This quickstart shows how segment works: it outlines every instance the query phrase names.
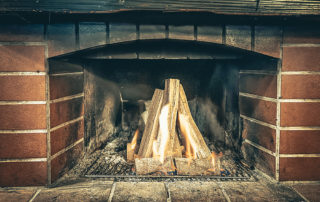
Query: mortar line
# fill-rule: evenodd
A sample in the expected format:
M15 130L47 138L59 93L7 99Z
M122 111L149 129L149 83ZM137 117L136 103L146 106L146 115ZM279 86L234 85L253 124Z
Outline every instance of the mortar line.
M17 72L0 72L0 76L45 76L46 74L46 72L21 72L15 71Z
M280 154L278 155L282 158L311 158L316 157L316 158L320 157L320 154Z
M51 156L50 161L61 155L74 147L84 141L84 138L82 138L80 139L66 147L56 153L55 154Z
M55 103L66 101L74 99L83 97L84 95L84 93L80 93L78 94L72 95L59 98L52 100L50 100L50 104Z
M280 46L283 47L320 47L320 44L316 44L315 42L315 44L305 43L298 44L292 43L284 43Z
M38 196L41 191L41 189L38 189L36 192L28 202L33 202L36 197Z
M281 73L283 74L281 75L320 75L320 71L285 71Z
M302 103L306 102L311 103L316 103L320 102L320 99L280 99L279 101L283 103L288 103L297 102Z
M42 104L46 104L46 101L0 101L0 105L33 105Z
M0 46L45 46L48 44L45 42L0 42Z
M54 127L50 129L50 132L52 132L56 130L71 124L77 122L81 120L83 120L84 116L81 116L77 118L63 123Z
M258 124L274 129L276 129L276 126L262 121L252 118L248 117L244 115L240 114L240 117L244 119Z
M109 195L108 202L112 202L112 199L115 191L116 185L117 182L113 182L113 184Z
M231 200L224 188L221 186L219 182L216 182L218 186L222 192L224 196L224 198L225 198L227 202L231 202Z
M277 107L276 118L277 116L276 123L276 156L275 161L276 159L275 166L275 177L277 181L279 181L280 171L280 164L279 166L280 159L279 155L280 151L280 134L281 128L280 130L281 118L281 105L280 101L282 93L281 92L281 88L282 76L281 71L282 73L282 67L283 51L283 47L282 47L284 35L283 37L284 30L282 26L281 31L280 51L280 58L278 62L277 69Z
M16 134L23 133L21 134L32 133L47 133L47 129L36 129L34 130L0 130L0 134Z
M50 119L50 89L49 66L48 59L49 55L48 50L48 46L46 46L45 51L45 60L46 78L46 85L45 89L46 99L46 117L47 135L47 176L47 184L50 185L51 183L51 135L50 130L51 126Z
M57 73L49 74L49 76L61 76L76 75L80 75L84 73L82 72L67 72L65 73Z
M320 126L309 127L305 126L300 126L302 127L298 126L293 126L295 127L279 127L281 131L282 130L290 130L288 131L293 130L312 130L310 131L315 130L320 130Z
M242 70L238 72L241 74L251 74L266 75L275 75L278 73L275 71L269 71L253 70Z
M23 159L0 159L0 163L4 163L19 162L47 162L47 158L25 158Z
M172 201L169 187L167 183L165 181L164 184L167 195L167 202L171 202Z
M258 149L264 152L276 157L276 153L272 152L271 150L267 149L266 148L255 143L247 139L246 139L243 141Z
M243 97L246 97L256 99L265 100L263 101L277 102L277 99L263 96L261 96L253 94L241 92L239 92L239 95Z

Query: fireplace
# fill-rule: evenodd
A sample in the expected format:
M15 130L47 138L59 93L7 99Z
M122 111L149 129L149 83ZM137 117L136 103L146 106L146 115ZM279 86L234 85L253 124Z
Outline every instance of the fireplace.
M92 21L78 16L80 21L61 23L58 16L55 23L20 25L2 25L1 40L1 93L1 111L0 122L1 137L0 150L0 173L1 185L13 186L50 184L58 179L71 169L87 165L82 159L92 155L92 160L98 159L97 152L106 152L105 164L89 164L94 166L79 172L86 175L133 175L132 166L117 161L118 156L126 156L126 144L130 142L134 133L140 126L141 114L146 111L156 88L165 89L165 80L170 78L179 79L185 90L192 116L212 153L223 153L222 161L228 162L230 156L246 169L255 168L280 181L295 180L319 180L317 173L319 166L318 142L319 124L317 117L319 106L317 88L319 82L317 62L318 46L318 30L307 26L265 23L252 25L246 21L234 23L226 21L212 23L200 18L191 23L176 22L172 24L164 17L162 21L146 22L125 22L112 18L106 23L100 20ZM123 165L124 172L115 172L117 165ZM233 174L228 166L220 174ZM98 168L106 165L112 165L108 171ZM28 174L17 172L23 166ZM109 150L103 150L113 144L119 144ZM16 33L9 37L5 34L9 32ZM301 165L309 165L302 170ZM109 155L110 151L116 154Z

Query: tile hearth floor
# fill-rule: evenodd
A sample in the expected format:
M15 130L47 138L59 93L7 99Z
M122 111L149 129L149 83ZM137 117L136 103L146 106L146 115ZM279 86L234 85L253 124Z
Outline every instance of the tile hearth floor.
M53 188L39 187L18 187L20 188L8 187L0 188L0 201L43 201L47 202L54 201L137 201L169 201L173 202L180 201L320 201L320 183L303 183L287 184L277 183L271 180L262 177L255 182L238 182L194 181L158 182L118 182L108 181L104 179L93 179L83 178L75 180L70 180L65 183L61 183Z

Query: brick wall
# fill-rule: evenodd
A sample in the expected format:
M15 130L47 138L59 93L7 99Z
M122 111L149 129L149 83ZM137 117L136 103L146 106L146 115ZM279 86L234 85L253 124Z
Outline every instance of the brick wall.
M47 183L47 133L48 129L46 116L47 112L46 104L48 98L46 92L47 69L45 59L47 50L47 46L43 38L43 25L21 25L17 26L11 25L3 25L0 29L0 186L43 185Z
M280 27L276 26L203 25L199 26L189 25L141 25L121 23L81 22L70 24L32 25L1 25L0 34L0 173L0 186L43 185L52 182L64 173L81 153L83 146L83 68L69 63L59 64L54 60L50 61L50 73L47 58L74 51L104 44L141 39L158 39L165 38L195 40L219 43L254 51L281 59L279 64L260 64L265 70L258 70L253 67L243 67L239 75L241 121L243 126L240 132L244 141L243 150L245 154L253 154L254 166L279 180L319 180L320 144L319 138L320 124L318 116L320 109L319 75L320 69L319 58L320 31L313 28ZM138 55L119 56L119 58L138 58Z

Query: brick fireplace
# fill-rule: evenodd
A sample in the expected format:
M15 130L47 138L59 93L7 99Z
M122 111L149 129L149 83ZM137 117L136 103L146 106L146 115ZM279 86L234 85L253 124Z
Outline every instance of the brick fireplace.
M241 151L247 164L256 168L279 181L319 181L320 155L320 92L320 30L313 26L267 23L253 23L249 21L234 23L229 21L213 22L200 22L186 23L182 21L171 24L164 19L153 23L110 20L106 22L99 17L94 21L69 16L69 21L63 23L59 20L48 23L14 24L0 24L0 186L48 185L55 181L74 165L83 153L91 150L89 143L93 139L93 150L104 140L99 137L88 137L90 127L85 127L85 120L92 120L86 112L89 98L86 93L92 86L86 82L88 73L85 66L62 59L77 54L81 54L100 47L118 47L114 44L128 44L144 40L179 40L197 45L203 43L209 46L225 47L229 50L244 51L255 56L257 61L261 58L269 58L255 63L248 62L237 71L239 112L238 117L239 132L236 140L241 141ZM147 56L151 59L165 59L192 60L186 53L165 55L139 54L135 51L106 54L102 56L117 60L126 59L137 60ZM210 56L202 58L204 54L196 55L196 59L206 59Z

